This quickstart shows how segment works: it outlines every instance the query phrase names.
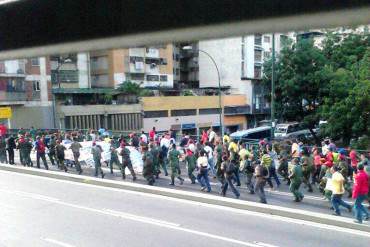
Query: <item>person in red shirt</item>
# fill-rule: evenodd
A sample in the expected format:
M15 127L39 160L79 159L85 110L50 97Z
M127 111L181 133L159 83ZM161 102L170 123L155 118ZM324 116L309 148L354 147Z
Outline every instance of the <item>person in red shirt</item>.
M48 170L48 166L45 155L46 147L45 143L44 142L44 138L42 138L39 136L35 139L37 140L35 144L36 153L37 159L37 168L40 168L40 158L42 159L45 169Z
M349 157L351 162L351 166L353 170L354 173L358 172L357 171L357 165L359 162L357 156L356 150L352 149L349 154Z
M314 160L315 170L313 177L313 183L319 183L320 179L319 178L320 173L322 164L321 160L321 156L317 148L314 148L313 151Z
M206 131L204 130L203 130L201 139L201 143L204 145L208 140L208 135Z
M151 131L149 133L149 137L150 141L155 141L156 129L154 126Z
M334 160L332 149L330 148L326 155L325 160L326 158L326 162L323 164L329 168L331 168L333 165L333 158Z
M369 214L367 210L362 204L362 203L367 197L367 195L369 191L369 180L368 176L364 170L364 165L360 164L359 164L357 168L358 170L357 174L355 176L355 181L352 194L352 198L355 199L354 207L356 219L355 223L362 223L363 219L365 220L369 220ZM365 217L362 216L365 215Z

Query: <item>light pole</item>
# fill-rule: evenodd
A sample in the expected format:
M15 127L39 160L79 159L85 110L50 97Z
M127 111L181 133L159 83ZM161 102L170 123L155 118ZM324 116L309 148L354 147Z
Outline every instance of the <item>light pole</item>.
M221 82L220 73L217 65L213 57L207 52L203 50L199 49L196 50L200 52L201 52L210 58L214 65L216 69L218 78L218 91L219 109L219 122L220 128L221 138L223 138L224 132L223 126L222 121L223 123L222 112L222 106L221 87ZM193 47L191 46L185 46L181 49L186 50L193 50Z
M275 119L275 104L274 100L275 96L275 35L273 32L272 37L272 64L271 83L271 141L274 137Z

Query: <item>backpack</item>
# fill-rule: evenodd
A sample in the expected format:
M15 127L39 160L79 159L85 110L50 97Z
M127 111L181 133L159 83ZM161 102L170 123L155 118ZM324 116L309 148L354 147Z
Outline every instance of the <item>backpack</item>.
M262 176L265 177L269 176L269 172L267 167L266 166L262 166Z
M236 168L235 163L231 161L232 162L228 162L225 169L226 174L230 175L233 174Z

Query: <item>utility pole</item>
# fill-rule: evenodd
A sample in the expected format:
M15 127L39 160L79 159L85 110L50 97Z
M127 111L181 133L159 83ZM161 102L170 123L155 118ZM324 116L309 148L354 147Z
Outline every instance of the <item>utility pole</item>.
M275 97L275 35L273 32L272 37L272 64L271 83L271 141L274 137L275 119L275 101L274 103Z

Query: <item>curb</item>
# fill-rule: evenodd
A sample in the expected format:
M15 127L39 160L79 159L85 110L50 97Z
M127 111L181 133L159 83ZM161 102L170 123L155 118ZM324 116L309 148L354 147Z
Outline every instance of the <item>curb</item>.
M221 206L267 214L306 221L333 226L356 230L370 233L370 226L366 224L356 224L351 219L319 213L310 212L298 209L294 209L271 205L267 205L254 202L244 201L230 198L220 197L213 195L195 193L195 192L182 191L145 185L132 183L133 182L115 181L107 180L89 177L88 176L63 173L56 171L39 170L39 169L24 167L17 167L10 165L0 165L0 170L45 177L61 180L71 181L79 183L90 184L104 187L120 189L159 195L163 196L192 201Z

